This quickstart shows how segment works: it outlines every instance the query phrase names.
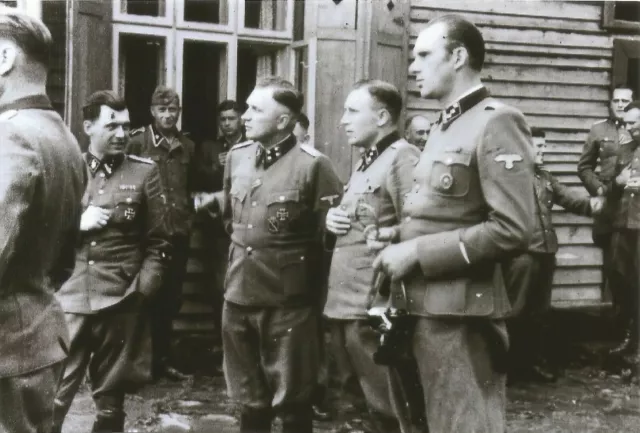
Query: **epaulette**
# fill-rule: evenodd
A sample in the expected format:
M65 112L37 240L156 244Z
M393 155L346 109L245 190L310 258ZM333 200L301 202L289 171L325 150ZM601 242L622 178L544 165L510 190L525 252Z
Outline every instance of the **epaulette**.
M595 125L603 123L605 123L609 120L607 119L602 119L604 120L597 121L593 124Z
M132 160L135 161L144 163L149 164L154 164L154 161L150 159L142 157L136 155L128 154L127 157Z
M11 110L10 110L0 113L0 120L9 120L16 116L18 114L18 110L13 109Z
M305 151L305 152L314 157L318 157L322 155L323 154L316 149L315 148L308 145L300 145L301 150Z
M130 131L129 135L132 137L144 132L145 131L145 127L141 127Z
M234 150L249 146L249 145L253 144L253 141L251 140L247 140L247 141L239 143L235 145L230 149L233 150Z

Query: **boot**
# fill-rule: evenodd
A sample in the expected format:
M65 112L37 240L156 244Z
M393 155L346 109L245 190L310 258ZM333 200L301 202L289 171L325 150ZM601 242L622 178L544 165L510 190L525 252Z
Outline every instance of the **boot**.
M621 356L629 354L637 350L638 346L638 337L636 324L632 322L627 325L624 331L622 341L618 345L608 351L609 356Z
M267 408L263 409L252 409L244 408L240 416L240 433L271 433L272 415L271 410Z
M102 411L97 414L96 419L93 425L92 433L109 433L124 432L124 422L125 416L124 412L108 411Z
M301 405L295 410L288 411L281 415L282 423L282 433L312 433L313 429L313 417L311 405Z

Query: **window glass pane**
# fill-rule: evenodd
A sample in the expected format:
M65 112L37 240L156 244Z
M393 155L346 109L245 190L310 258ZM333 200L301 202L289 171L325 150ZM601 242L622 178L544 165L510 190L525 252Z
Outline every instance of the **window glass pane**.
M201 41L184 41L183 71L182 88L183 99L182 103L183 107L182 130L189 132L194 142L199 143L206 139L217 138L217 104L226 97L226 50L224 45Z
M43 21L46 25L51 33L53 41L52 49L50 57L51 61L47 79L46 90L54 108L64 118L65 98L66 56L66 14L67 10L65 2L59 1L42 1L42 13Z
M244 43L240 42L238 49L238 64L237 87L237 100L245 102L255 85L258 78L276 74L277 69L277 56L278 48L255 44L256 43Z
M155 17L165 16L166 12L166 7L165 0L121 0L122 8L122 13L134 15L154 16Z
M305 0L294 0L294 5L293 38L295 41L304 39L304 33L305 29L304 22L304 18Z
M245 20L244 24L245 28L282 31L286 30L286 24L287 0L245 0Z
M12 1L10 0L0 0L0 4L9 7L16 8L18 7L18 3L17 0Z
M634 1L626 2L616 1L615 4L614 14L614 18L618 20L624 20L631 21L640 22L640 2Z
M151 123L151 117L149 109L151 96L156 86L164 82L165 66L164 61L165 41L162 37L122 34L119 43L120 63L119 67L120 75L119 79L121 92L123 90L130 114L132 126L137 128Z
M178 0L180 1L184 1L184 20L187 21L215 24L227 24L228 10L228 0Z

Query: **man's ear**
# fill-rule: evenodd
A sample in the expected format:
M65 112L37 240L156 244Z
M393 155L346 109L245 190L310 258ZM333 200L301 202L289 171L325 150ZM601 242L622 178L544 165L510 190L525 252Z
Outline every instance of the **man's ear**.
M376 125L379 127L385 126L383 125L394 123L391 121L391 117L389 111L385 108L381 108L383 109L379 109L376 113L377 114Z
M84 120L83 123L83 129L86 135L89 136L93 125L93 122L89 120Z
M17 57L17 47L12 43L8 41L2 41L0 44L0 76L4 76L14 69Z
M291 120L291 115L286 113L278 116L277 125L277 129L280 131L284 130L288 128Z
M467 49L462 46L460 46L453 49L452 55L454 60L454 69L458 70L468 62L468 57L469 57Z

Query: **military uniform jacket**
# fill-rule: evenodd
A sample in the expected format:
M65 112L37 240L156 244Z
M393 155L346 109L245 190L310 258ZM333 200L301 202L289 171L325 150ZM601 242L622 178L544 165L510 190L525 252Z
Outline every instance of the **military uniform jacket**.
M618 204L614 199L616 195L610 195L611 190L615 188L616 164L621 150L621 143L631 140L623 125L619 124L613 119L608 119L596 123L592 126L587 137L577 168L579 176L588 192L593 196L597 195L598 188L603 187L608 199L602 211L596 218L593 231L603 233L611 230L613 215ZM598 164L600 160L600 173L595 171Z
M193 213L193 204L191 193L202 189L200 184L202 180L202 169L194 157L195 145L191 140L178 131L175 139L171 144L151 125L132 132L132 137L127 150L128 154L140 156L150 159L157 164L163 186L167 208L166 223L172 235L188 236L191 229Z
M591 214L589 198L582 196L561 183L547 170L536 168L535 175L535 188L537 219L530 246L528 251L539 253L556 253L558 249L558 239L552 223L552 216L551 211L553 204L557 204L572 213L581 215L590 216Z
M365 204L371 207L377 216L379 227L395 226L400 220L403 197L413 186L413 168L418 160L420 152L418 148L410 144L403 139L399 139L386 148L367 168L361 171L362 159L357 165L348 184L344 187L344 195L339 206L348 212L352 220L351 228L347 234L337 238L330 270L328 291L324 314L328 317L338 319L360 319L366 317L367 305L373 298L372 288L373 274L372 264L377 254L369 252L363 232L365 226L376 223L366 212L362 218L358 218L358 206Z
M203 191L212 192L221 191L223 183L224 168L228 152L233 146L226 141L225 137L221 136L215 140L205 140L202 144L199 153L206 171L206 181L203 187ZM244 132L240 138L240 142L247 142Z
M630 167L630 181L627 186L622 186L618 185L613 180L611 190L607 196L607 201L615 205L609 205L612 213L612 224L615 229L640 229L640 187L635 185L640 185L640 148L635 141L630 141L622 144L619 154L616 166L614 179L626 167Z
M491 98L486 98L466 110L444 128L440 123L429 137L426 148L413 172L414 187L406 197L400 229L401 241L417 238L417 253L419 268L405 278L410 313L427 316L479 316L497 318L504 317L510 309L501 270L496 261L510 252L527 249L535 222L534 169L530 131L522 113Z
M18 100L0 108L0 233L0 378L26 374L65 359L68 345L68 333L63 312L54 295L54 290L68 275L65 270L73 266L75 244L79 230L82 194L84 190L86 179L81 153L77 142L60 117L52 108L46 95L37 95Z
M163 192L157 165L151 161L132 156L123 157L121 163L113 168L111 175L100 168L90 175L88 186L82 200L83 210L91 205L111 210L112 214L106 226L101 229L83 232L77 249L75 266L72 276L56 294L66 313L91 314L119 303L128 295L139 293L147 297L153 295L160 286L163 274L166 252L169 248L167 229L163 222L165 207L162 197ZM85 158L90 162L90 154L85 154ZM87 169L92 170L89 162Z
M263 165L256 166L257 153L259 144L251 141L234 146L228 155L225 168L224 189L223 220L231 236L228 267L225 284L225 300L236 304L252 306L277 306L314 305L322 295L322 286L326 278L322 275L323 267L319 265L323 255L322 234L326 212L341 194L342 186L328 158L311 147L296 144L292 134L287 139L292 147L265 170Z

